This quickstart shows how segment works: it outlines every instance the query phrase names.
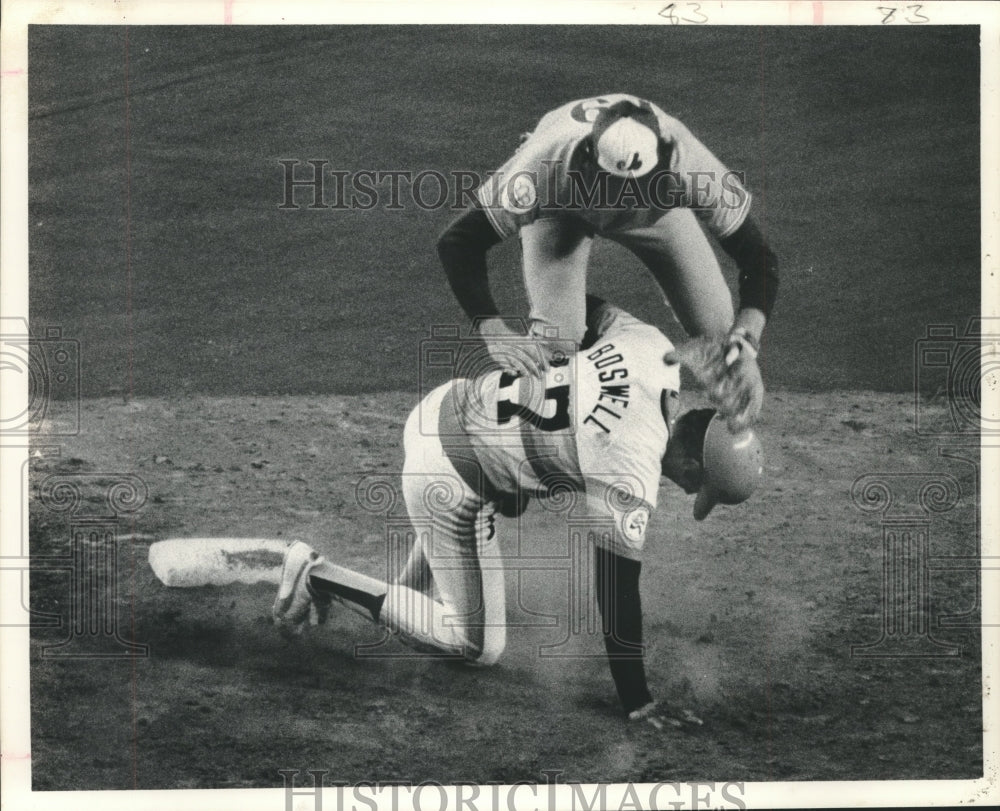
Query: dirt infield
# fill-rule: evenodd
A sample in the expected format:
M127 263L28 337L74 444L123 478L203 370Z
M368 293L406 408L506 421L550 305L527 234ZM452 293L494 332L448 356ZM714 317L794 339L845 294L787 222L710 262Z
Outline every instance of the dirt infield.
M566 781L783 780L966 778L982 774L978 612L974 572L932 570L930 599L932 635L958 655L939 659L861 658L851 648L877 641L882 633L882 512L865 512L851 493L859 476L874 474L896 492L894 510L928 517L931 557L976 555L976 471L973 463L939 458L935 445L907 430L913 403L894 394L832 392L819 396L780 391L770 394L763 434L768 485L750 502L694 522L689 499L666 485L648 537L643 586L652 691L696 708L707 724L692 734L631 728L623 722L596 632L569 634L565 525L535 503L518 525L500 524L508 583L509 650L493 670L471 670L414 656L346 610L298 644L287 644L270 624L271 586L167 589L156 581L145 559L150 541L166 537L204 535L306 539L337 562L384 578L387 566L386 519L362 508L354 489L365 473L393 481L399 469L401 428L414 396L405 393L363 396L153 399L86 402L84 432L57 458L35 460L31 477L39 492L49 492L53 476L83 484L81 514L98 507L116 471L131 470L149 490L145 506L120 522L118 622L121 637L148 645L146 657L120 660L60 659L42 648L67 640L67 626L33 632L33 775L36 789L282 786L281 769L330 769L330 780L535 781L553 769ZM67 514L36 500L32 513L32 552L37 556L69 553ZM65 616L68 573L33 573L32 608ZM920 487L948 477L959 485L944 512L930 514L917 506ZM76 652L122 649L84 634L74 642Z

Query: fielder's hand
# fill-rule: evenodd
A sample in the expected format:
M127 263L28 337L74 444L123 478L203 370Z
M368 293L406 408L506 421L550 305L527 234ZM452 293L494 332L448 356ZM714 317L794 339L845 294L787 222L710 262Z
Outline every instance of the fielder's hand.
M763 401L764 388L757 360L757 347L749 335L740 330L735 330L722 338L703 336L686 342L664 356L666 363L680 363L689 369L704 388L710 401L726 419L730 431L737 433L753 425L759 415Z
M688 709L677 708L652 701L642 707L629 713L628 718L630 722L642 722L647 723L659 731L668 727L678 729L691 729L703 726L703 721Z
M482 320L477 329L486 344L490 356L502 369L533 377L543 376L548 369L553 351L542 339L532 336L527 336L507 326L501 318L490 318Z

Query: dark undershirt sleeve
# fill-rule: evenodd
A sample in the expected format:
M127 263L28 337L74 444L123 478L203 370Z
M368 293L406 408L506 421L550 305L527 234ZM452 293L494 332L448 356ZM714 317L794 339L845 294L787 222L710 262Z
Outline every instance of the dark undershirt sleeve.
M652 701L647 685L643 655L641 602L639 588L640 562L623 557L600 547L595 547L595 571L597 598L603 621L602 629L611 673L626 715Z
M581 344L581 349L591 348L600 336L598 330L600 323L602 314L608 306L604 300L592 295L588 293L585 298L586 304L586 330L585 335Z
M470 319L500 315L490 291L486 255L489 249L501 241L499 236L481 209L473 208L463 213L450 224L438 239L437 250L448 281L457 300Z
M729 256L733 258L739 270L740 309L751 308L759 309L769 318L777 295L779 278L777 257L768 245L755 221L748 215L739 228L730 235L720 240L720 243Z

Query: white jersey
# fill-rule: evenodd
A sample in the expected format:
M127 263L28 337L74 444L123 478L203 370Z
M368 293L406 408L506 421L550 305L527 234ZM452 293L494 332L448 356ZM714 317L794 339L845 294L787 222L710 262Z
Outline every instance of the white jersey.
M578 352L566 365L550 368L543 379L517 376L499 370L471 380L454 380L441 406L442 425L451 420L451 427L441 432L454 440L456 426L466 449L470 447L493 492L508 495L520 493L541 498L567 491L582 495L588 516L611 519L617 526L596 540L617 553L638 559L644 541L646 522L657 501L662 459L668 439L667 404L679 389L679 366L666 366L661 358L673 346L662 332L619 310L607 309L601 338L589 349ZM442 436L444 450L452 457L457 444Z
M745 219L752 201L738 174L727 169L682 123L650 102L627 94L609 94L598 97L573 101L546 114L514 155L478 189L478 200L498 234L505 238L516 234L520 228L540 218L567 216L580 219L595 233L601 235L651 226L671 208L691 207L712 233L720 239L734 232ZM667 154L664 164L640 178L622 178L596 174L595 166L580 158L600 109L625 100L654 112Z

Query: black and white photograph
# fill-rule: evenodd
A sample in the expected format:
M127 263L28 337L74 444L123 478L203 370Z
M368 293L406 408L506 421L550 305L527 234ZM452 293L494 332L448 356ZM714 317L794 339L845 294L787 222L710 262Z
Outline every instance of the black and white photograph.
M375 809L608 809L975 805L998 803L995 675L998 617L996 507L1000 385L998 287L1000 9L990 3L674 2L426 3L37 3L3 2L3 268L0 429L4 806L19 808Z

